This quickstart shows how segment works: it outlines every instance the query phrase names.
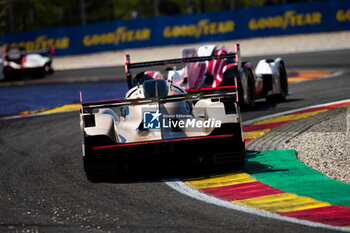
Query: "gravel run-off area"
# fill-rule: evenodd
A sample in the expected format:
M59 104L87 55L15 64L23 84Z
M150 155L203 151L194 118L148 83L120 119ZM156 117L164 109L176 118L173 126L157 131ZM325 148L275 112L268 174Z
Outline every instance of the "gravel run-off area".
M346 111L332 118L317 124L295 137L285 144L285 149L295 149L297 152L297 156L300 161L312 168L321 172L331 178L350 184L350 126L349 128L350 120L350 107Z

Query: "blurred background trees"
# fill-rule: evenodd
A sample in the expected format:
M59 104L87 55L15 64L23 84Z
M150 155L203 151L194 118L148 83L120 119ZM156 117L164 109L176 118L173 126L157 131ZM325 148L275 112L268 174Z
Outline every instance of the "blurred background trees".
M273 4L285 4L299 2L309 2L318 0L105 0L101 1L91 0L0 0L0 33L23 31L51 28L78 25L119 20L126 20L136 18L144 18L168 15L202 13L250 7L261 7Z

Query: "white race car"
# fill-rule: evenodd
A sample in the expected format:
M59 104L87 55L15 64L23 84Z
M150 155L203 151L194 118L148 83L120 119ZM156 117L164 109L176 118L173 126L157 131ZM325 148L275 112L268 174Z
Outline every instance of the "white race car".
M223 59L232 59L236 54L228 54L221 56L209 56L134 63L130 63L129 56L126 56L125 69L129 88L124 99L116 100L82 103L80 123L83 137L83 151L84 169L88 179L94 180L100 176L110 173L116 173L137 163L147 167L150 163L157 164L169 163L174 165L180 162L189 163L195 166L216 164L220 166L241 167L245 161L245 148L242 135L241 116L236 100L237 94L237 89L234 85L222 87L194 88L185 89L172 81L172 77L166 78L168 70L146 71L140 72L140 68L163 65L174 65L185 66L192 63ZM133 78L131 74L131 69L139 69L138 74Z
M53 73L53 70L51 66L52 62L52 58L54 51L53 47L49 48L51 49L45 50L26 51L21 48L8 48L3 50L2 66L2 75L0 75L0 79L10 80L14 80L19 79L25 76L29 76L33 78L43 78L46 73ZM47 56L44 55L47 54Z

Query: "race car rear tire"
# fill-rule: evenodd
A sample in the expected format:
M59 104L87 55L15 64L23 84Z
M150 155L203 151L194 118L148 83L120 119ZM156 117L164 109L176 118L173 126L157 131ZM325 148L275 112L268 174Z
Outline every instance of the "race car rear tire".
M250 107L254 107L255 105L255 86L254 77L251 70L249 68L246 73L247 75L247 88L248 86L247 93L246 92L248 99L246 102L244 99L244 93L242 83L241 84L242 79L239 79L238 86L239 102L237 103L241 106Z
M288 93L288 81L286 69L283 62L280 65L279 71L280 83L280 93L278 98L283 101L284 100L286 100Z
M45 65L44 67L45 73L49 74L53 74L54 72L54 70L51 66L51 62L46 64Z
M110 172L107 168L106 171L108 172L104 173L96 173L95 171L88 169L85 168L85 175L88 180L94 183L101 182L106 180L115 179L117 178L119 174L116 170L112 172Z
M84 160L83 166L84 164L84 169L85 175L87 179L88 180L94 183L97 182L99 182L101 180L101 176L95 173L91 168L92 164L90 164L89 159L85 157L84 158L83 162Z
M21 78L21 74L19 73L17 74L13 72L4 72L4 81L8 81L19 80Z
M256 95L255 88L255 82L254 77L251 70L249 68L248 73L248 91L249 101L248 105L251 107L255 106L255 93Z
M285 101L288 95L288 79L286 70L285 66L283 62L281 62L280 65L279 69L280 93L276 95L266 97L267 100L273 102Z
M99 176L98 176L95 174L89 172L85 172L85 173L87 180L88 180L93 183L96 183L101 181L103 179Z
M37 71L32 74L32 79L40 79L44 78L45 74L45 69L44 67L37 70Z
M93 156L89 156L88 154L83 157L83 162L85 175L88 180L94 183L99 182L110 179L114 179L119 175L119 171L117 163L114 161L105 161L101 159L97 159L97 158Z

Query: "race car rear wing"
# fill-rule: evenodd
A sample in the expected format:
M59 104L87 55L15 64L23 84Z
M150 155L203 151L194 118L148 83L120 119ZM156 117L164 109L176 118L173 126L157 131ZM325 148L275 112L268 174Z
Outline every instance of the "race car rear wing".
M238 43L234 44L235 52L231 54L219 55L206 56L198 57L190 57L174 59L160 60L145 62L134 63L130 63L130 57L129 53L124 55L125 67L125 71L128 85L129 89L132 87L132 75L130 70L134 68L151 67L153 66L168 65L180 64L206 61L224 59L234 59L238 66L238 69L241 69L241 62L240 47Z
M192 101L209 98L216 98L218 99L228 97L236 97L236 86L225 86L218 89L210 88L205 88L205 93L201 92L201 89L198 89L194 92L187 94L176 95L170 96L162 96L146 98L138 99L123 99L111 100L92 102L85 102L81 103L83 113L92 113L92 110L96 109L117 107L121 107L137 105L143 105L152 104L173 102L188 101Z
M81 112L83 119L84 127L91 127L95 126L95 119L93 110L97 109L132 106L137 105L147 105L154 104L160 106L160 104L172 102L190 101L194 101L202 99L216 99L218 100L224 98L234 99L237 93L236 90L236 86L225 86L218 89L208 88L202 91L199 89L194 92L187 94L176 95L170 96L159 96L147 98L139 99L124 99L112 100L93 102L82 102L82 96L81 99Z

